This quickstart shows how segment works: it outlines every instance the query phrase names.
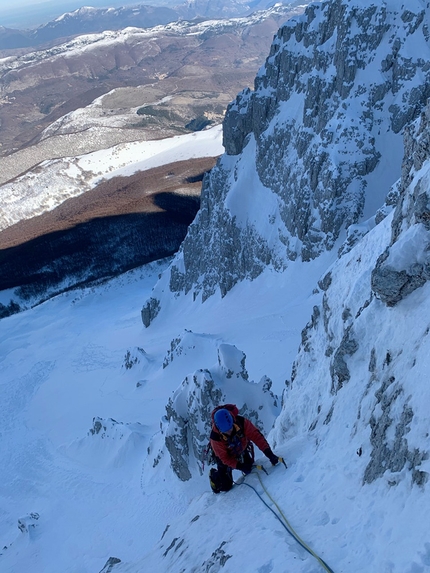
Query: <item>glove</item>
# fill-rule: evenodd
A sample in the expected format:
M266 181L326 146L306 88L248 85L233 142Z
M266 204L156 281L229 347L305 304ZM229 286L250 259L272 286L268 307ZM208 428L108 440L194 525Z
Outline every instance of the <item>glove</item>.
M269 448L268 448L263 452L273 465L277 465L277 464L279 461L279 457L273 453L271 449Z
M252 463L249 462L247 463L238 462L236 468L237 469L240 471L241 471L246 475L250 474L252 470Z

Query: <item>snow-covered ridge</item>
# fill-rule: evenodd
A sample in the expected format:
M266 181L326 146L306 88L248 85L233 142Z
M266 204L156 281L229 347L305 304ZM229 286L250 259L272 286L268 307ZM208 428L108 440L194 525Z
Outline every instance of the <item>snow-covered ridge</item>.
M65 38L84 34L101 32L105 30L119 30L131 26L145 29L181 20L185 21L235 18L248 16L254 12L273 9L273 2L269 0L258 0L251 3L234 0L216 0L209 3L205 0L194 2L177 3L173 0L161 1L156 0L150 3L138 4L127 1L122 7L116 2L117 7L96 8L89 6L66 12L55 19L34 28L34 22L30 23L33 29L17 30L9 28L0 27L0 48L7 50L61 42ZM281 9L281 13L297 13L304 10L298 0L282 4L278 3L276 7ZM25 13L19 16L14 14L15 23L20 19L27 20ZM307 6L309 2L301 3Z
M38 573L72 572L78 568L115 573L140 573L144 571L236 571L243 567L245 546L248 573L320 571L320 565L296 543L250 489L241 484L225 495L215 496L208 490L207 467L200 477L199 442L206 415L221 388L240 405L249 400L247 386L267 373L273 382L273 393L283 394L282 409L269 439L275 451L284 457L289 467L278 466L262 476L264 484L297 532L334 571L410 573L426 573L430 565L427 521L430 509L428 498L428 432L429 282L390 307L376 297L371 288L371 273L394 236L400 246L410 229L421 224L408 209L399 234L391 212L338 261L332 252L306 263L296 260L283 274L267 270L254 281L240 283L222 299L216 295L194 308L181 297L172 302L170 313L143 332L137 314L143 290L148 291L162 265L151 265L147 271L133 272L98 289L69 293L1 322L2 403L2 449L11 461L0 468L4 494L0 562L5 571L33 570ZM411 206L424 190L430 173L429 130L425 117L410 128L417 145L413 155L405 158L403 201ZM166 438L183 440L189 437L186 463L193 478L181 483L173 472ZM274 412L267 393L263 411L267 430ZM251 397L261 406L264 395L255 383ZM245 479L264 496L256 475ZM302 328L300 351L295 352ZM291 371L291 354L296 357Z
M391 241L386 250L380 256L372 273L372 287L377 296L389 306L394 306L411 293L425 284L430 278L430 201L429 138L430 103L419 119L405 129L405 156L403 164L402 178L397 187L398 199L393 218Z
M426 524L428 511L427 491L430 472L427 409L429 397L427 375L430 352L429 296L430 292L429 254L430 236L430 103L420 117L405 129L402 177L394 184L390 199L397 198L397 207L326 268L315 290L312 316L301 333L301 344L283 392L282 408L270 437L275 451L280 452L292 464L285 475L278 469L262 479L277 503L294 523L300 523L307 540L335 571L350 569L359 572L390 570L397 573L428 570L430 561ZM281 556L278 544L255 519L250 529L226 527L226 517L233 502L233 516L263 511L259 519L267 517L257 498L237 487L234 496L219 500L215 507L207 500L196 499L186 514L172 523L153 551L137 563L118 565L117 573L131 573L157 567L167 571L204 563L209 568L227 566L232 572L241 566L244 543L255 535L256 543L273 543L273 552L247 550L247 558L252 555L251 571L284 571L286 561L296 573L307 572L314 563L303 552L299 561L293 556L297 548L285 538ZM306 263L295 261L278 277L289 275L294 267L300 268L298 280L305 284L310 269L317 263L318 259ZM242 282L224 296L225 306L242 292L257 290L260 277L251 283ZM221 520L218 534L205 541L208 551L202 550L201 532L215 522L214 514ZM292 281L285 290L273 287L273 295L288 299L296 283ZM169 308L169 317L174 316L175 308L192 304L180 296ZM209 392L200 398L199 408L193 401L191 411L204 411ZM149 329L162 325L168 317L163 312ZM264 494L256 478L252 476L246 480ZM277 275L264 269L265 279ZM192 525L196 520L201 524L198 532ZM193 432L192 416L187 421Z
M67 12L63 14L54 20L54 22L58 22L71 17L78 16L84 16L89 14L93 14L97 12L97 9L93 7L89 6L82 6L82 7L75 10L71 12ZM107 11L111 11L115 9L111 8Z
M404 138L392 128L392 116L377 110L384 120L373 131L385 168L393 174L367 190L371 216L353 227L354 234L338 258L336 246L304 262L299 256L274 270L273 256L250 227L251 223L283 262L276 230L284 214L282 196L262 184L255 161L260 147L276 129L276 111L265 132L251 131L272 113L250 120L248 95L244 94L244 122L238 128L239 155L225 154L205 190L206 228L200 219L194 241L185 242L174 271L164 272L153 294L149 329L143 329L138 316L140 304L163 267L155 264L97 288L67 293L27 312L0 321L1 457L9 462L1 465L0 567L7 571L133 573L151 572L216 573L318 573L322 565L290 536L251 489L239 484L226 494L214 496L209 489L206 469L200 476L202 451L210 409L218 400L231 399L252 416L258 413L266 433L279 409L275 396L282 396L282 408L268 437L273 448L289 465L272 468L257 451L257 460L267 466L267 474L260 474L265 487L301 538L337 573L426 573L430 570L429 501L430 448L428 423L430 350L430 292L428 248L430 241L430 109L420 105L427 83L394 118L405 120ZM395 56L388 72L395 84L374 106L384 108L398 95L409 97L396 71ZM217 278L222 287L200 304L183 275L194 272L207 294ZM401 21L423 40L428 4L414 2L411 8L426 7L421 20L401 11ZM245 480L275 510L255 474ZM328 182L324 168L315 171L315 185ZM363 109L350 107L348 118L356 124ZM173 276L181 287L167 297ZM274 103L272 76L266 103ZM249 264L256 252L261 258L250 270ZM312 134L324 114L307 129ZM301 20L290 26L299 35ZM363 0L359 6L373 9L370 1ZM211 260L198 256L213 250ZM364 77L367 73L357 66L356 75ZM388 5L404 10L398 1ZM405 155L395 164L394 154Z
M345 2L336 0L308 6L304 15L294 18L279 30L267 59L256 78L254 91L244 90L229 107L224 122L224 144L227 153L212 172L203 189L201 209L169 273L151 299L162 301L166 285L175 293L192 291L194 298L206 299L218 290L223 295L242 279L254 279L268 265L281 271L295 258L309 260L336 246L345 238L347 227L370 219L383 204L390 187L399 176L402 153L401 129L420 114L429 95L430 73L427 64L430 54L428 27L430 8L428 3L417 0L404 7L400 1L387 2L382 6L373 2ZM151 308L161 308L150 300L144 315L147 324L154 317ZM358 236L354 225L353 236Z
M44 162L37 168L0 187L0 231L22 220L29 219L56 208L69 198L76 197L94 188L101 180L105 180L118 176L128 176L138 171L142 171L177 161L200 157L215 157L223 152L221 126L216 126L208 130L161 140L135 142L116 145L111 148L76 157L63 158Z
M81 35L64 43L48 49L38 50L19 56L14 56L0 59L0 74L2 75L21 67L46 60L52 60L63 57L72 57L78 52L87 51L116 43L126 43L132 39L136 41L147 41L152 37L156 37L162 34L195 35L203 35L215 31L219 32L221 30L227 31L257 23L265 20L272 14L281 14L287 11L284 5L276 5L266 10L256 12L250 16L225 20L221 19L203 21L198 23L186 21L180 21L147 29L129 27L118 31L106 31L99 33Z
M426 528L421 526L428 520L428 479L430 475L427 408L429 397L427 375L430 346L429 302L430 282L425 283L391 307L378 298L372 289L371 276L379 257L390 243L396 224L392 212L342 257L332 264L320 281L312 316L302 332L302 342L283 393L283 408L270 435L274 450L283 455L289 464L287 472L281 466L261 477L264 485L293 526L334 571L353 570L358 573L388 569L395 573L426 571L430 565L430 554ZM296 573L322 570L318 564L295 544L248 488L238 486L229 494L216 500L196 497L182 517L169 521L169 527L152 551L137 562L118 564L117 573L131 573L154 568L166 571L203 565L234 571L242 565L245 545L249 571L284 571L286 566ZM430 155L428 151L423 162L412 184L404 189L404 201L411 202L424 191L421 186L430 176ZM404 226L397 237L398 246L408 254L407 237L410 230L419 228L421 223L415 220ZM302 283L306 285L307 267L315 265L315 261L306 264L298 262ZM255 475L245 479L268 501ZM225 296L225 303L246 288L243 282ZM288 297L291 291L274 288L273 297ZM428 124L421 124L422 138L429 138ZM247 528L236 525L247 517L251 519ZM202 399L198 411L205 410ZM265 543L266 551L261 551L260 543ZM202 539L209 528L211 535Z

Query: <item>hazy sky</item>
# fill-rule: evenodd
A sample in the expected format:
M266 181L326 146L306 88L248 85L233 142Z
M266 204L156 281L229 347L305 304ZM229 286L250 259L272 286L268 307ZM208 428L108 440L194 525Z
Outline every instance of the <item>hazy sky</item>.
M14 0L13 2L9 2L6 0L0 0L0 14L6 13L11 14L15 13L19 17L19 10L25 7L30 9L31 11L36 10L43 10L50 9L56 5L60 7L67 4L73 5L74 3L78 7L81 5L91 5L93 2L80 2L79 0L67 2L63 0L56 1L52 0L47 0L43 1L39 0Z
M121 1L97 0L41 0L14 0L13 2L9 2L6 0L0 0L0 12L6 11L11 12L23 7L30 7L40 9L45 9L55 7L55 6L60 7L63 5L73 5L75 10L81 6L108 6L118 4L126 5L128 4L139 3L139 0L131 0L129 1L125 0ZM14 8L10 8L12 4Z
M161 2L150 0L112 0L43 0L0 0L0 26L15 28L26 28L35 27L48 21L66 12L75 10L82 6L104 7L111 6L117 7L141 3L155 5Z
M16 8L24 6L27 6L40 4L42 3L38 0L15 0L14 5L15 9ZM2 9L1 6L0 9Z

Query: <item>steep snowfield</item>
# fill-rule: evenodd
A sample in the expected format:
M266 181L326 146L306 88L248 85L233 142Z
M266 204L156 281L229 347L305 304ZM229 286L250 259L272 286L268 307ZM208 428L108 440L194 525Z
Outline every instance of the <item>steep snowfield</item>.
M261 479L297 533L334 571L423 573L430 570L430 544L428 539L429 511L425 484L430 467L428 459L428 390L426 382L430 352L428 311L430 288L428 284L391 309L372 297L370 289L370 272L389 241L391 216L365 237L359 245L330 268L332 281L324 304L326 315L312 325L294 366L295 378L287 383L282 411L270 436L276 452L284 456L289 465L288 471L280 465ZM304 573L323 571L321 565L292 539L252 490L240 485L230 495L196 497L185 515L175 520L151 554L136 564L118 567L118 571L134 572L154 569L166 571L235 571L239 568L257 572L266 571ZM326 329L332 333L334 344L339 343L350 317L355 318L353 329L358 348L346 358L351 378L333 392ZM272 292L281 307L288 290L273 281ZM282 379L285 354L278 351L275 362L280 368L276 381ZM245 478L268 502L257 476ZM226 296L226 302L240 286Z
M204 303L185 290L169 292L169 261L160 261L94 288L66 293L39 306L0 321L0 331L0 570L9 573L167 572L246 573L424 573L430 572L429 430L428 425L430 341L430 281L426 278L429 266L430 203L429 108L410 131L403 171L397 207L378 224L373 216L361 224L367 235L358 237L355 246L338 258L339 239L333 249L306 263L297 258L280 273L268 266L253 280L239 280L225 293L218 288ZM242 407L256 401L261 392L261 421L275 452L289 465L273 467L257 452L268 473L253 473L226 494L214 495L195 455L194 416L220 395ZM239 213L241 183L245 192L257 181L252 152L239 159L223 158L239 165L241 178L228 200ZM411 279L408 290L390 306L375 296L371 286L377 268L379 274L378 293L391 288L389 276ZM264 188L259 186L256 204L247 196L255 223L269 238L273 230ZM164 303L149 327L143 328L139 311L156 283ZM168 449L181 424L187 447L182 450L190 472L183 482L174 474L185 467ZM263 502L276 511L280 510L311 552L300 546ZM212 394L197 393L205 380ZM264 394L262 387L269 377L273 384ZM400 0L392 0L390 7L403 9ZM202 242L202 251L214 248L212 243ZM191 404L189 419L180 418ZM209 221L212 204L206 204ZM414 10L426 3L415 1ZM216 276L219 266L209 269Z
M172 321L169 316L149 333L141 324L140 308L167 262L155 264L100 287L60 296L36 308L1 321L1 455L9 461L0 470L2 508L0 537L2 571L17 571L29 568L43 572L100 570L110 555L115 555L123 561L136 562L154 546L171 520L182 515L197 494L213 504L206 474L201 478L196 462L193 467L193 480L186 484L180 482L170 469L167 453L163 454L164 438L159 431L169 397L179 389L183 380L201 367L217 371L218 350L223 344L233 345L247 354L246 365L251 383L267 375L272 379L274 393L281 393L299 342L300 329L309 316L314 298L312 287L329 262L323 258L305 268L293 265L287 275L274 275L270 272L253 283L245 283L222 301L215 296L198 312L189 312L186 299ZM161 161L176 160L179 152L192 152L192 147L174 145L175 139L162 143ZM106 172L114 157L108 152L97 154L98 166ZM179 337L189 344L181 355L172 353L172 342ZM223 380L227 393L239 403L247 398ZM267 432L274 419L274 412L265 416ZM154 458L161 450L161 461L154 471L152 467Z
M303 15L293 18L280 28L273 41L269 56L257 75L254 90L244 89L228 107L223 126L223 141L226 152L203 184L200 211L183 244L167 280L155 289L145 312L145 323L149 324L166 302L166 282L175 297L177 293L193 291L197 304L211 296L219 289L224 293L241 280L255 277L269 265L281 270L298 258L309 260L336 246L349 227L369 221L383 204L388 189L400 177L402 160L402 129L419 115L426 103L430 78L426 61L430 58L428 30L430 5L419 0L406 5L397 0L385 3L333 0L310 5Z
M202 367L212 368L217 359L216 349L222 342L233 343L246 352L249 377L258 381L263 374L270 375L280 390L298 343L300 326L309 314L310 288L300 288L285 301L283 291L262 306L254 297L274 288L274 276L245 286L222 303L214 300L200 312L186 318L182 315L155 328L149 336L142 326L139 313L141 302L148 294L162 265L153 265L99 288L60 296L30 311L1 321L2 422L1 458L9 461L1 467L2 526L0 543L2 571L96 571L113 555L125 561L137 561L157 542L167 524L184 513L196 496L203 495L204 504L218 503L208 489L207 475L182 484L172 473L166 455L156 471L152 470L152 457L146 452L149 445L154 452L163 441L157 433L169 397L187 375ZM189 353L186 360L174 359L167 367L162 368L172 340L185 329L192 330L196 338L206 337L208 343ZM18 530L18 520L35 513L40 516L28 533ZM97 434L89 434L95 416L107 426ZM310 285L319 271L314 269L310 276ZM136 359L140 361L129 369L125 367Z
M307 337L310 349L301 349L295 363L296 377L291 383L291 368L300 340L300 334L315 305L321 305L322 292L313 292L317 281L330 266L332 281L326 292L329 328L338 339L342 336L347 307L353 317L370 297L370 270L390 238L390 216L366 236L357 247L339 261L319 259L313 263L298 263L281 275L268 270L255 281L239 284L223 299L214 296L189 314L185 300L180 312L162 315L148 330L142 327L138 309L167 262L148 266L95 289L64 294L36 308L1 321L1 457L8 462L1 465L1 571L85 572L100 571L110 556L121 560L113 571L227 571L315 573L323 570L317 560L296 543L251 489L242 484L229 493L216 496L210 492L206 473L200 477L195 465L191 481L181 483L171 471L167 455L153 468L154 453L164 444L158 428L168 399L186 377L200 368L215 369L217 347L226 342L244 351L250 379L257 381L265 374L272 378L274 392L280 394L289 380L284 396L284 407L270 436L276 452L287 460L288 470L280 465L261 478L299 536L335 571L423 573L430 567L426 486L413 483L408 463L398 471L387 471L369 484L362 481L371 457L371 420L385 404L377 395L393 375L392 392L407 395L415 416L407 422L409 449L425 451L428 446L426 377L429 365L428 284L390 310L374 298L354 323L358 349L347 359L351 379L332 394L323 320L317 321ZM402 411L394 396L390 408L389 438L394 445ZM170 342L188 330L186 350L171 359ZM226 378L223 388L239 402L245 401ZM245 479L265 497L257 475ZM416 469L429 472L428 460Z

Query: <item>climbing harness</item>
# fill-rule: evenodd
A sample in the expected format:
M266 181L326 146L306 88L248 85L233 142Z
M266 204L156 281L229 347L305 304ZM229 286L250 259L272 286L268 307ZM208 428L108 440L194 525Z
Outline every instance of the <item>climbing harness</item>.
M274 515L286 530L299 544L303 548L312 556L317 560L327 573L334 573L327 563L314 552L299 536L290 524L282 510L270 494L264 484L259 473L256 474L264 492L277 509L280 515L277 514L271 506L267 503L256 489L245 481L239 482L233 482L237 485L245 485L252 489L263 503ZM267 475L268 473L263 466L255 466L257 470L263 470ZM283 458L278 459L286 465Z

